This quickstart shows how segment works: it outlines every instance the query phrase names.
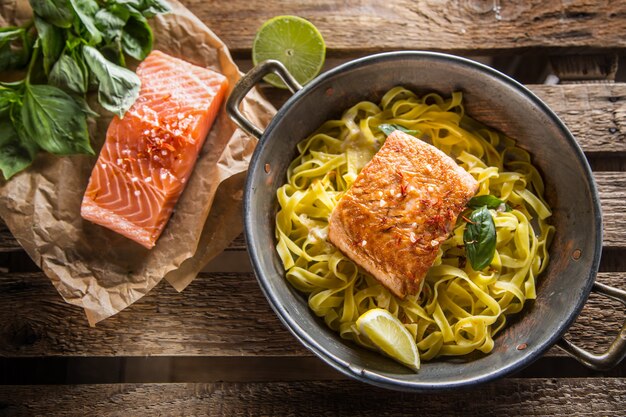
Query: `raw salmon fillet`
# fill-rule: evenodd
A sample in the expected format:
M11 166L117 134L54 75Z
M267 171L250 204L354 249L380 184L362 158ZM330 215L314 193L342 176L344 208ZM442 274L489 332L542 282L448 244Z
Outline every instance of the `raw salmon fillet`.
M343 196L331 214L329 228L329 240L347 256L372 275L401 299L408 294L415 294L420 290L422 281L437 256L440 243L444 241L453 229L457 218L479 186L472 176L441 151L417 138L397 130L390 134L381 148L369 163L365 165L352 186Z
M90 178L81 206L81 214L83 218L108 228L125 236L151 249L162 232L192 171L199 153L223 100L229 82L224 76L214 71L196 66L154 50L136 69L142 83L139 97L122 119L114 117L107 131L106 140Z

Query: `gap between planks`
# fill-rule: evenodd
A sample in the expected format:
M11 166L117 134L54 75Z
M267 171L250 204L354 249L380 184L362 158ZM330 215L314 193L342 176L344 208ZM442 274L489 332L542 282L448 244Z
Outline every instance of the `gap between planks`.
M92 328L88 326L82 310L65 303L42 273L4 274L0 282L0 356L11 358L56 356L60 357L77 356L251 356L313 356L283 326L268 304L253 275L249 273L202 273L183 293L178 293L163 282L143 298L122 312ZM592 294L579 317L567 334L570 340L584 348L594 351L605 349L617 334L626 317L623 306L613 300ZM599 273L598 282L626 289L626 272ZM548 352L545 357L565 356L556 346Z
M358 416L369 417L431 415L459 415L482 417L488 415L544 415L559 416L586 415L624 415L626 411L626 392L623 378L595 378L531 379L509 378L474 387L427 394L395 392L353 381L325 381L257 383L151 384L123 384L12 386L0 386L0 411L5 415L53 415L62 416L111 415L119 416L151 414L168 415L256 416L306 415L317 416Z
M154 357L58 357L36 358L0 358L0 385L13 384L25 385L46 384L83 384L187 382L199 383L216 382L254 382L345 380L350 379L318 358L293 356L273 357L181 356L175 357L152 356ZM590 377L605 378L626 378L626 365L618 366L608 371L594 372L570 357L544 357L508 377L515 378L586 378Z

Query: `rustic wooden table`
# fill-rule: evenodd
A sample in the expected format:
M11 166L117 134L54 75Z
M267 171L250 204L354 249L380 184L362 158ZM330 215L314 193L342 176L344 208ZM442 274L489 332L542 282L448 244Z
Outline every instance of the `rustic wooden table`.
M50 282L28 258L3 225L0 236L0 415L201 414L230 415L413 415L417 414L520 415L626 415L626 362L607 372L592 372L556 348L516 375L482 386L438 394L422 395L392 392L355 382L335 372L305 348L282 326L264 298L251 271L241 236L180 295L164 282L141 301L94 328L89 328L81 310L65 304ZM185 4L226 42L243 71L250 68L250 49L255 31L264 20L279 14L296 14L311 20L324 35L329 49L326 68L374 52L405 49L437 50L478 58L519 79L552 107L570 128L591 163L599 189L604 217L604 245L599 282L626 289L626 87L624 74L626 46L626 0L517 1L499 0L348 1L184 0ZM624 309L618 303L593 295L567 336L579 345L597 352L607 347L625 320ZM278 107L288 96L266 87L265 92ZM541 85L547 79L561 82L556 85Z

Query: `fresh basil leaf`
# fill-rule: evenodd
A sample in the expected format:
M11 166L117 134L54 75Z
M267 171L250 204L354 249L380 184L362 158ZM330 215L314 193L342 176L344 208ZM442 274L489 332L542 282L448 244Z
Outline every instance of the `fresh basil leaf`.
M125 66L125 61L122 44L123 29L130 16L130 12L128 8L114 3L110 3L107 9L100 10L96 15L96 23L98 27L102 32L105 40L105 44L97 48L106 59L120 66Z
M64 46L64 42L63 31L55 26L47 22L35 14L34 19L35 26L37 30L41 44L41 48L43 53L43 63L45 74L49 74L53 64L55 63L62 51Z
M51 153L62 155L81 153L94 154L90 144L85 115L80 106L67 93L56 87L48 85L33 85L27 84L25 89L21 114L25 133L31 138L43 149Z
M7 118L5 119L0 119L0 169L5 179L7 180L17 173L25 169L32 163L34 156L27 147L23 145L16 130L10 120Z
M126 17L125 19L121 16L108 9L100 9L94 17L96 26L102 33L105 41L109 42L117 38L121 38L123 29L128 19L128 11L124 9L126 13Z
M125 59L122 47L121 37L108 44L98 48L100 52L104 57L104 58L113 63L122 67L125 67Z
M102 39L102 34L95 25L94 16L100 8L95 0L69 0L80 21L86 29L92 42L96 44L100 43Z
M130 56L138 60L142 60L145 59L152 49L153 41L153 33L146 19L140 14L131 14L131 15L123 29L122 44L124 52Z
M1 95L0 96L0 118L8 117L10 113L10 111L12 103L8 98Z
M8 117L9 113L14 102L18 101L19 96L17 92L13 89L2 86L0 86L0 118Z
M10 113L11 105L12 103L4 98L5 97L0 96L0 118L2 118L7 117Z
M125 22L127 21L130 16L131 12L138 12L135 6L125 4L121 4L118 2L112 2L107 3L107 10L114 14Z
M67 28L71 27L74 17L73 13L68 0L30 0L30 4L34 12L39 16L49 22L58 27Z
M117 4L122 5L127 8L131 7L135 9L136 10L142 10L143 8L143 0L113 0L111 1Z
M83 49L83 53L86 63L97 78L99 82L99 87L98 96L100 104L105 108L121 117L132 105L138 97L141 84L139 77L133 72L125 68L114 64L106 59L99 51L94 48L86 45Z
M171 8L167 1L163 0L142 0L141 10L142 14L147 18L149 18L159 14L164 14L170 12Z
M86 63L85 59L82 60L85 62L87 68L88 78L88 90L91 91L95 91L98 89L99 85L98 79L94 72L91 69ZM84 53L83 56L84 58Z
M71 51L71 56L76 64L80 67L84 79L85 80L86 90L89 91L89 69L84 59L82 52L82 47Z
M34 159L36 155L41 149L34 139L26 132L22 118L22 102L16 103L12 106L10 116L13 126L17 133L23 148L27 150L33 159Z
M496 230L493 218L487 207L485 206L473 211L469 217L469 221L465 228L463 236L467 256L470 261L472 267L475 271L479 271L490 265L494 255L496 246Z
M81 109L85 116L90 117L97 118L101 116L91 108L88 103L83 97L79 96L73 96L74 99Z
M20 38L24 32L24 28L16 27L12 26L10 27L6 27L0 28L0 46L6 43Z
M396 124L379 124L378 129L382 131L385 135L385 136L389 136L393 131L398 130L399 130L410 135L414 136L420 133L419 131L415 130L410 130L400 125Z
M6 27L4 28L0 28L0 71L15 69L25 66L28 62L30 55L31 43L29 37L24 28L12 27Z
M87 80L79 64L71 57L64 53L56 62L49 76L49 83L66 91L72 92L80 94L85 94L87 90Z
M502 200L492 195L483 195L481 196L476 196L470 199L468 203L468 207L476 209L486 205L488 209L498 209L503 205L506 212L511 211L511 207Z

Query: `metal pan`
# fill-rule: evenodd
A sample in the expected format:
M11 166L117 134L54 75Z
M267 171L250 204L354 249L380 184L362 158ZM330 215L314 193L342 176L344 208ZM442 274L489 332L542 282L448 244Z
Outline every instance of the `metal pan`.
M302 88L279 62L269 60L257 66L239 81L227 102L227 112L241 128L259 139L249 170L244 199L245 232L251 261L261 288L278 317L300 342L337 370L358 380L393 389L423 391L454 388L488 381L507 375L528 365L556 344L592 369L607 369L619 363L626 354L626 326L605 354L595 355L576 347L562 337L580 312L592 290L626 303L626 292L594 282L598 269L602 245L602 220L596 187L587 161L572 135L554 113L539 99L522 85L493 69L469 60L445 54L413 51L384 53L355 60L329 71ZM396 85L402 85L419 93L435 91L445 94L462 90L468 114L518 140L518 144L530 152L546 183L546 197L554 211L552 221L557 231L550 249L551 259L549 267L538 279L537 299L526 306L495 339L495 347L491 353L451 359L439 359L424 363L419 373L413 373L389 359L342 339L310 311L305 297L286 282L282 265L275 250L274 225L277 208L276 191L286 180L286 170L296 153L296 144L329 119L361 100L378 100L384 92ZM248 91L268 73L275 73L282 78L294 94L281 108L264 132L250 123L239 111L239 104Z

